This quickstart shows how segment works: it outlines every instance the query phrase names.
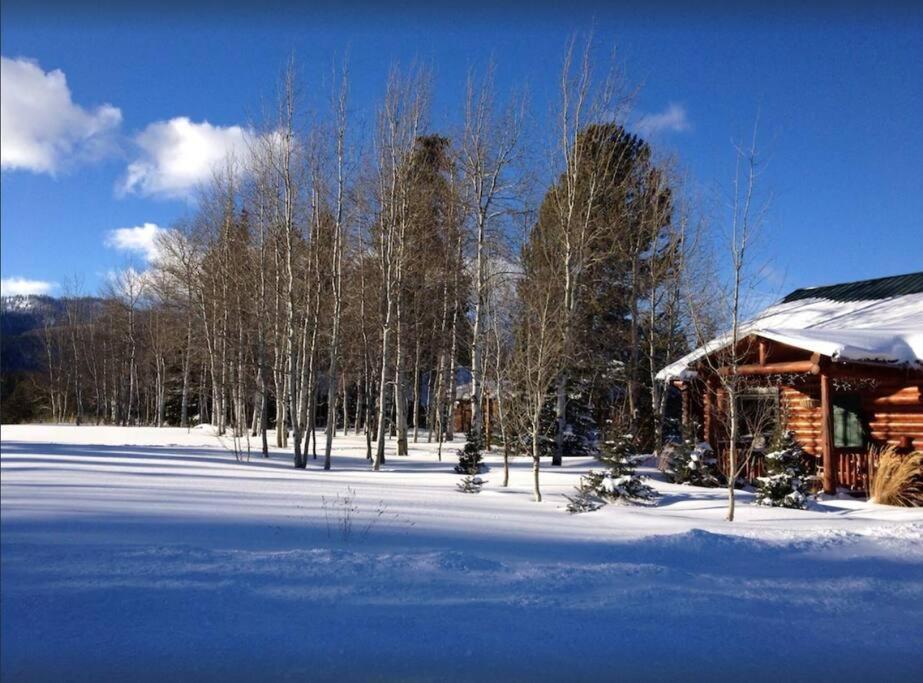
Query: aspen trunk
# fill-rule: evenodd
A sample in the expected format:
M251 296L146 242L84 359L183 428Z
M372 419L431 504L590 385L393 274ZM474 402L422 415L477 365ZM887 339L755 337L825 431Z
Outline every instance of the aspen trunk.
M385 429L387 418L387 413L388 363L388 357L390 352L391 320L391 311L390 296L388 296L389 301L386 305L386 311L384 324L382 332L381 359L381 369L378 402L378 413L376 429L377 435L376 454L373 469L377 472L385 461Z
M349 386L346 380L345 373L342 380L342 405L343 433L344 437L348 435L349 429L348 391Z
M413 442L418 443L419 427L420 389L420 359L421 345L418 333L415 348L415 353L413 375L413 406L412 410L413 428Z
M539 480L540 468L539 430L540 410L533 414L532 442L533 472L533 496L535 502L541 502L542 498L540 490L540 484Z
M567 425L566 420L567 394L567 376L565 372L560 372L556 385L556 398L555 411L556 419L555 442L555 448L552 460L552 466L561 466L562 462L564 437Z

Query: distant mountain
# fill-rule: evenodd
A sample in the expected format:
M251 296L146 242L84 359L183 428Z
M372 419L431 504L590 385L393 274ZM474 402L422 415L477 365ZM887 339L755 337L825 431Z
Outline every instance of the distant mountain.
M45 313L53 311L64 311L64 300L49 296L43 295L16 295L14 296L6 296L0 297L0 312L5 313Z
M50 296L13 296L0 298L0 366L4 373L19 371L34 371L41 368L41 345L38 333L46 320L59 321L64 314L64 304Z
M63 323L66 319L66 300L42 295L17 295L13 296L0 297L0 368L4 373L20 371L35 371L42 368L42 349L40 333L46 322L55 325ZM103 300L93 297L84 297L84 301L89 302L91 306L98 306Z

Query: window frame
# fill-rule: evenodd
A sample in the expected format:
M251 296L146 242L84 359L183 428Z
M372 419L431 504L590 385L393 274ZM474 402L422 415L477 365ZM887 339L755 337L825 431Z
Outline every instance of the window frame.
M761 451L768 447L773 435L779 426L781 418L781 393L778 387L773 386L769 387L753 387L740 391L737 395L738 441L752 443L760 439L764 443L754 445L754 450ZM768 402L771 406L771 418L768 424L757 434L750 433L750 426L746 418L747 413L744 408L745 402Z
M862 395L858 392L836 392L831 397L831 409L832 437L833 447L839 449L865 449L869 443L869 436L862 409Z

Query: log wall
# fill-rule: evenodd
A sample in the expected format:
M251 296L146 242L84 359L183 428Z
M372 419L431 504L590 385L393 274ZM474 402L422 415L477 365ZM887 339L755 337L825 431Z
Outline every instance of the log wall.
M897 384L879 383L876 387L849 391L861 394L863 418L871 445L903 447L909 446L913 450L923 451L923 388L917 384ZM816 377L807 377L804 382L794 386L780 387L780 402L787 425L807 454L813 457L815 466L820 465L822 446L821 438L822 420L819 382ZM855 490L866 490L869 469L875 467L875 463L870 463L867 449L853 449L839 448L834 451L837 464L837 485ZM751 479L762 475L761 462L754 462L743 475ZM719 466L726 470L725 453L719 453ZM724 405L723 397L719 397L718 403ZM834 386L834 397L839 393Z

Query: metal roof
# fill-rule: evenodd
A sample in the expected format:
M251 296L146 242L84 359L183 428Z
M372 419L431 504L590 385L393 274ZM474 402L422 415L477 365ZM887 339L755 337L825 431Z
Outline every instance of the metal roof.
M787 295L781 302L784 303L813 298L844 302L853 301L878 300L910 294L923 293L923 272L907 274L852 282L823 286L798 289Z

